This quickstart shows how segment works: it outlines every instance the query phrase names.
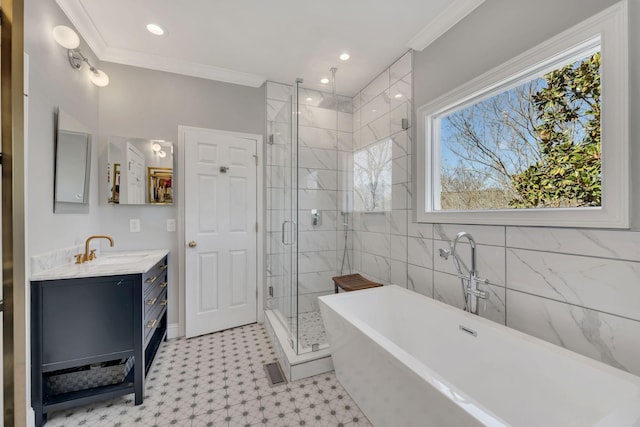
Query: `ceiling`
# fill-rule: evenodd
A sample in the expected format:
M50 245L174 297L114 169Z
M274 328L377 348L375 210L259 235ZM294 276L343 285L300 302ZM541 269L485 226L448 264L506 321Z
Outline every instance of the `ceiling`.
M190 0L186 1L154 0L56 0L62 9L100 60L171 72L256 87L268 80L292 84L297 77L303 77L305 87L327 90L319 82L322 77L330 77L330 67L337 67L336 89L339 94L354 95L380 72L409 49L422 50L485 0L329 0L317 1L295 0ZM167 32L164 36L154 36L145 29L148 23L160 24ZM337 57L345 51L351 55L351 60L342 61Z

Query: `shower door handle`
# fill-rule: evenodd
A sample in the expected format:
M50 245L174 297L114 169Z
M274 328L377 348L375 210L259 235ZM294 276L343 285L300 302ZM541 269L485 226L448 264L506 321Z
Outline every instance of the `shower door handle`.
M287 241L286 237L285 239L285 234L286 224L289 223L292 225L291 230L292 235L295 228L295 222L290 220L286 220L282 222L281 235L281 240L283 245L293 245L294 241L294 239L290 240L292 241Z

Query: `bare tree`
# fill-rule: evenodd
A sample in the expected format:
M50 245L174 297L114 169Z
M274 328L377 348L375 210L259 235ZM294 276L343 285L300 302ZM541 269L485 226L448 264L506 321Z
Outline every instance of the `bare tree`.
M391 177L391 167L392 155L391 144L389 140L385 140L371 145L364 149L354 153L354 191L364 211L375 211L387 208L386 204L390 203Z

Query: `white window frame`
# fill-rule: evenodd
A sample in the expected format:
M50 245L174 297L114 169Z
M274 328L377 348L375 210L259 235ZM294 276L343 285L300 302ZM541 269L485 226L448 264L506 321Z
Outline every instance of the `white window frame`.
M630 219L629 188L629 156L628 67L627 4L626 0L611 7L551 39L452 91L417 109L416 212L417 222L442 223L521 225L571 227L628 228ZM447 112L458 109L466 103L477 102L484 97L492 96L496 90L518 84L533 71L555 66L559 58L569 58L593 45L599 41L602 56L601 67L602 207L507 209L485 210L435 210L440 201L434 201L434 188L440 185L440 169L433 167L439 160L438 131L434 123Z

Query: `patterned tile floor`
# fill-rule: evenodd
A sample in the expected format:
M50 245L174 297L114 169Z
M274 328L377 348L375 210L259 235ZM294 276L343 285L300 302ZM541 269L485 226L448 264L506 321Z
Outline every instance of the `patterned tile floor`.
M137 406L133 405L133 394L99 403L50 414L46 427L79 426L99 427L158 426L200 427L241 426L347 426L354 427L371 425L337 380L333 372L274 387L269 386L262 364L277 360L263 325L255 324L187 340L178 339L162 343L147 380L144 404Z

